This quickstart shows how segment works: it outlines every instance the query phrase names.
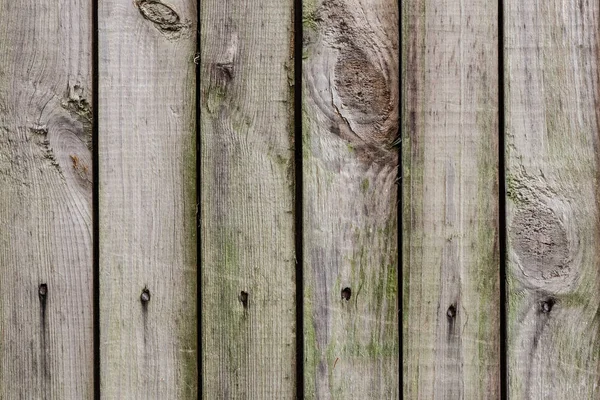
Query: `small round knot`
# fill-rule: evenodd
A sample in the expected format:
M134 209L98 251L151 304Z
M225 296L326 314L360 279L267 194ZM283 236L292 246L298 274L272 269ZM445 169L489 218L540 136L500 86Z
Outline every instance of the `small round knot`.
M453 303L452 305L450 305L447 311L447 317L452 319L455 318L456 314L456 307Z
M45 284L40 284L38 290L38 294L43 297L44 297L47 295L48 287L47 289L47 284L43 283Z
M246 308L248 304L248 298L249 294L245 291L241 291L239 296L239 300L242 304L244 308Z
M556 300L552 298L550 298L541 302L540 303L540 312L545 314L550 313L552 309L556 302Z
M351 297L352 292L350 287L346 287L342 289L341 294L341 298L344 300L349 301Z
M151 296L150 291L146 288L145 287L142 291L140 298L141 302L144 303L144 304L149 302L151 298Z

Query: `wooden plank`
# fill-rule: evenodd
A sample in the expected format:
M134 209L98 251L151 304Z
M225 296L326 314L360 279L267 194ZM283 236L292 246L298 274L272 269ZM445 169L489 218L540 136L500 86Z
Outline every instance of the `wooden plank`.
M508 360L509 392L510 398L551 399L578 398L587 399L600 398L600 322L598 315L600 296L600 222L599 203L600 149L599 145L600 111L599 60L600 6L597 1L534 0L530 1L506 0L505 4L506 136L506 158L508 266Z
M197 398L196 226L196 167L195 96L196 0L172 0L168 4L152 0L127 1L99 0L99 138L100 342L101 394L106 399L146 398L151 399Z
M303 15L304 32L303 93L304 224L305 344L306 398L331 398L382 399L399 398L399 379L397 201L398 150L391 145L398 132L399 43L397 2L393 0L309 0L304 2Z
M201 6L201 181L202 339L202 377L204 397L210 399L295 399L296 378L295 373L295 308L294 188L293 114L292 0L205 0Z
M92 224L91 89L92 5L90 1L0 1L0 140L0 398L82 399L93 397Z
M485 0L419 0L403 4L403 143L403 314L404 398L411 399L469 399L500 398L500 324L498 196L498 3Z

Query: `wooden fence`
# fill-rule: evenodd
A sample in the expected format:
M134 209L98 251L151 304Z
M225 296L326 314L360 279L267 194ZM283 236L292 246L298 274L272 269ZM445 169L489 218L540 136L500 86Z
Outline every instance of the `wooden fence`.
M400 399L600 399L600 69L600 4L592 0L205 0L0 0L0 399Z

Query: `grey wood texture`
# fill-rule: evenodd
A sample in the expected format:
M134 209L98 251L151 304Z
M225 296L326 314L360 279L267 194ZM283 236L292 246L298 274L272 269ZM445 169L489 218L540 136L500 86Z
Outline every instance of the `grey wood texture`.
M405 399L500 399L500 306L499 276L498 145L499 130L498 77L498 4L485 0L420 0L403 2L403 47L402 51L403 123L403 218L403 391Z
M535 0L526 2L507 0L505 4L506 156L508 266L508 382L510 398L547 399L594 399L600 397L600 323L598 316L600 301L600 223L599 202L600 150L599 145L600 111L599 63L600 5L597 1L581 1Z
M91 398L93 389L92 236L92 160L90 149L92 130L91 1L12 1L0 0L0 399L76 399Z
M391 145L398 132L399 42L397 1L389 0L308 0L303 3L304 46L302 123L303 128L304 198L304 298L305 394L306 399L386 399L399 398L399 382L397 202L398 149Z
M294 222L294 191L293 94L294 90L292 8L292 0L206 0L201 3L201 217L203 388L206 399L294 399L296 392L296 330Z
M100 345L101 397L105 399L195 399L197 395L196 228L196 159L195 94L196 1L174 0L170 2L99 0L99 122L99 135Z

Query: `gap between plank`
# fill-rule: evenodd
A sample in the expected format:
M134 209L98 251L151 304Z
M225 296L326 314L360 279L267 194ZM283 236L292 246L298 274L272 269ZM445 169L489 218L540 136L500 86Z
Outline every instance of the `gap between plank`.
M402 164L403 106L402 77L403 66L402 61L403 48L402 21L402 0L398 0L398 38L399 42L398 55L399 60L398 65L398 71L399 77L398 81L399 107L398 140L399 138L398 149L397 196L397 253L398 251L397 262L398 313L399 367L400 371L399 384L399 398L403 400L403 389L404 385L403 372L403 330L402 326L403 316L403 288L402 284L403 268L403 238L402 234L403 218L403 187Z
M93 183L92 194L92 222L93 264L92 268L93 290L93 355L94 359L93 364L93 388L95 400L100 400L100 296L99 233L99 165L98 142L99 138L98 115L98 93L99 81L98 77L99 61L98 34L99 25L98 24L98 0L92 0L92 171L92 179Z
M302 121L302 65L303 41L302 0L294 0L294 102L294 139L295 185L295 228L296 288L296 399L304 399L304 309L303 305L304 293L303 268L304 264L303 221L303 152Z
M508 379L507 372L507 330L506 309L507 305L506 284L506 200L505 167L505 120L504 63L504 0L498 0L498 102L498 127L499 135L498 140L499 208L499 227L499 254L500 270L499 274L500 308L500 395L501 399L508 399L507 384Z
M201 212L201 108L201 55L200 51L201 43L201 0L197 0L196 8L197 12L196 53L194 57L196 81L195 89L195 112L196 121L195 125L196 135L196 235L196 289L197 293L196 300L197 326L197 373L198 399L203 399L202 366L202 296L201 273L202 269Z

